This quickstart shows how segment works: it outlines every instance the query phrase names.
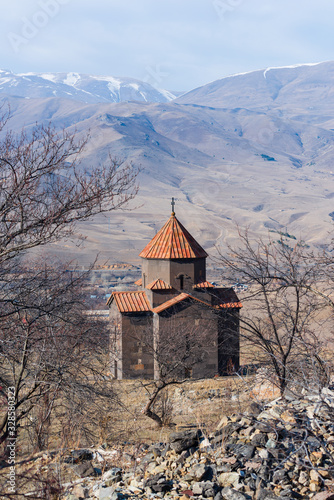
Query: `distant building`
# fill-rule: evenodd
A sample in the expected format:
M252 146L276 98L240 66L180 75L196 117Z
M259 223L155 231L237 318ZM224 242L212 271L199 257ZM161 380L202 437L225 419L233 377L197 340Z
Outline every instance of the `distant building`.
M119 291L113 292L107 302L110 312L113 348L112 374L117 378L157 378L159 369L154 349L159 337L168 334L172 327L181 341L187 330L191 339L191 332L198 331L206 332L207 344L203 358L185 375L195 377L211 377L218 374L222 375L239 368L239 311L242 306L233 288L219 288L206 281L206 259L208 255L179 221L173 212L170 218L140 254L142 261L142 278L136 282L139 291Z

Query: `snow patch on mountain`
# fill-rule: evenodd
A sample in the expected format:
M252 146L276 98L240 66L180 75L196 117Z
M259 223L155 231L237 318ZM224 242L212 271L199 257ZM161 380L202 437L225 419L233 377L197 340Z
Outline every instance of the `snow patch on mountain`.
M54 74L46 73L44 73L40 75L42 79L48 80L54 83L56 82L56 78Z
M281 117L283 116L300 121L305 119L318 124L331 120L334 103L334 60L329 62L309 63L263 69L223 78L188 92L174 101L179 104L188 104L224 108L244 109L271 112Z
M319 62L316 62L318 63L303 63L299 64L282 66L274 67L269 67L265 69L260 69L243 72L238 73L234 73L230 75L225 76L218 80L215 80L205 85L210 85L210 83L213 83L241 76L250 75L262 71L263 73L264 78L266 78L267 71L268 72L273 70L288 69L292 69L309 66L316 66L323 63Z
M5 78L0 78L0 85L4 85L10 82L12 80L9 78L3 77Z
M164 89L159 89L159 92L163 95L165 96L167 102L172 100L176 98L176 96L169 91Z
M163 103L172 101L176 96L169 91L157 89L146 82L130 78L123 78L111 76L101 76L81 74L75 72L61 73L51 73L47 72L43 73L27 73L15 74L6 70L0 70L0 93L11 95L18 97L39 98L57 97L62 98L69 98L86 103L113 103L134 101L143 102Z
M75 85L81 77L80 76L78 73L68 73L66 79L62 82L66 85L75 86Z
M315 66L321 64L321 63L317 62L319 63L307 63L291 65L286 66L274 67L268 67L268 68L264 70L263 75L265 79L267 74L267 73L272 70L288 69L292 69L299 68L305 66Z

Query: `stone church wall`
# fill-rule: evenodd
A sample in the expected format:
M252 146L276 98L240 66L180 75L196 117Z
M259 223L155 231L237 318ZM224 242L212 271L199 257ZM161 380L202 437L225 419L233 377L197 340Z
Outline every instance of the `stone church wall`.
M188 376L193 378L212 377L218 373L218 331L216 318L209 309L205 306L190 305L189 307L180 307L174 309L172 315L168 311L159 315L159 335L171 335L173 343L179 343L179 350L181 354L187 336L189 337L189 341L194 343L194 347L193 352L197 359L196 364L189 362L189 370L182 368L182 372L177 374L181 379Z
M143 259L142 268L142 272L143 286L144 288L153 281L158 278L163 280L179 291L188 291L192 290L192 286L196 283L206 280L206 267L204 258L197 259L173 259L169 260L153 259ZM187 275L189 278L189 284L186 279ZM181 276L185 276L181 283Z
M159 278L168 283L169 283L170 271L170 260L150 259L143 259L142 266L142 277L143 289L149 284L155 280Z
M112 362L112 372L118 379L127 378L137 378L152 379L158 375L158 365L154 362L155 340L155 335L165 335L166 340L170 339L170 343L178 345L180 352L184 346L183 342L187 335L196 343L198 348L196 354L198 361L187 369L183 368L178 374L174 374L181 378L188 377L199 378L212 377L216 375L226 375L239 368L239 316L237 311L214 311L203 305L181 303L172 309L159 314L143 313L136 313L120 314L114 305L110 308L111 326L111 334L116 352ZM169 356L167 344L165 357Z
M153 339L153 323L152 314L148 313L144 314L123 314L122 319L122 328L123 334L122 342L123 364L122 368L123 372L123 378L153 378L154 374L154 360L152 355Z
M219 375L227 375L238 370L239 369L240 349L239 320L239 314L238 310L230 310L221 312L218 321L218 349L219 371Z
M196 283L206 280L206 268L205 259L203 259L171 260L170 265L170 284L177 289L181 291L192 291L192 286ZM182 288L181 278L182 274L184 277L183 282L183 286ZM184 278L189 275L189 282Z

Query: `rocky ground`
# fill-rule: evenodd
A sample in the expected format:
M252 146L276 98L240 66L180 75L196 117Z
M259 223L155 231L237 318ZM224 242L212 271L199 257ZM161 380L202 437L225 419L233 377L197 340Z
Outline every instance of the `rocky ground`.
M130 447L122 449L73 450L70 454L54 461L54 468L60 467L70 480L64 484L59 498L66 500L92 499L107 500L167 498L185 500L189 498L199 499L229 499L234 500L292 498L323 500L334 500L334 386L323 390L320 396L305 395L298 399L277 399L263 406L253 403L251 411L243 414L235 414L230 417L224 416L215 431L209 435L202 429L194 427L171 433L168 442L161 442L148 446ZM49 457L45 456L39 459L44 466L50 468Z

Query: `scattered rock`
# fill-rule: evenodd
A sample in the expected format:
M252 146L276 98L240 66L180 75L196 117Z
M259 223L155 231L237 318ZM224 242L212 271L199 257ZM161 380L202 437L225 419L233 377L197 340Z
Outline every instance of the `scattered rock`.
M238 491L228 487L226 487L222 490L221 494L223 499L230 500L247 500L251 498L250 496L242 493Z
M333 419L328 408L334 408L334 394L332 389L319 398L326 397L326 411L322 411L322 402L318 397L302 395L302 399L291 398L287 401L280 398L262 407L256 407L254 414L236 415L222 418L215 433L204 438L199 428L171 433L168 445L159 443L143 448L142 453L135 466L122 463L123 469L117 467L109 468L98 480L95 476L90 450L78 450L70 455L68 465L85 484L73 484L69 486L62 500L79 500L83 498L105 500L125 500L163 498L174 500L185 500L191 498L217 500L288 500L292 499L333 500L334 471L332 457L334 450L334 432Z
M71 466L71 467L73 471L78 477L83 478L89 476L94 476L95 474L94 468L91 462L85 462L77 464Z
M334 500L334 493L329 491L323 491L325 492L317 493L314 497L313 495L313 500Z
M78 463L84 461L92 461L93 459L93 452L90 450L84 449L81 449L77 450L73 450L72 449L71 454L72 459L73 457L74 463Z
M180 432L176 432L171 434L169 439L170 441L170 446L176 453L180 453L193 447L197 447L199 444L199 439L201 435L201 431L198 429L192 430Z
M112 487L108 487L104 488L102 486L99 491L99 500L109 500L113 494L114 493L114 489Z
M188 474L192 475L192 476L195 480L200 481L206 476L210 474L211 468L207 466L204 464L195 464L188 472Z
M80 499L84 499L89 497L88 488L84 488L81 484L77 484L74 488L73 487L72 494L80 500Z
M235 486L238 484L240 477L239 473L235 472L231 472L229 473L222 473L218 478L219 484L224 487L231 486Z

